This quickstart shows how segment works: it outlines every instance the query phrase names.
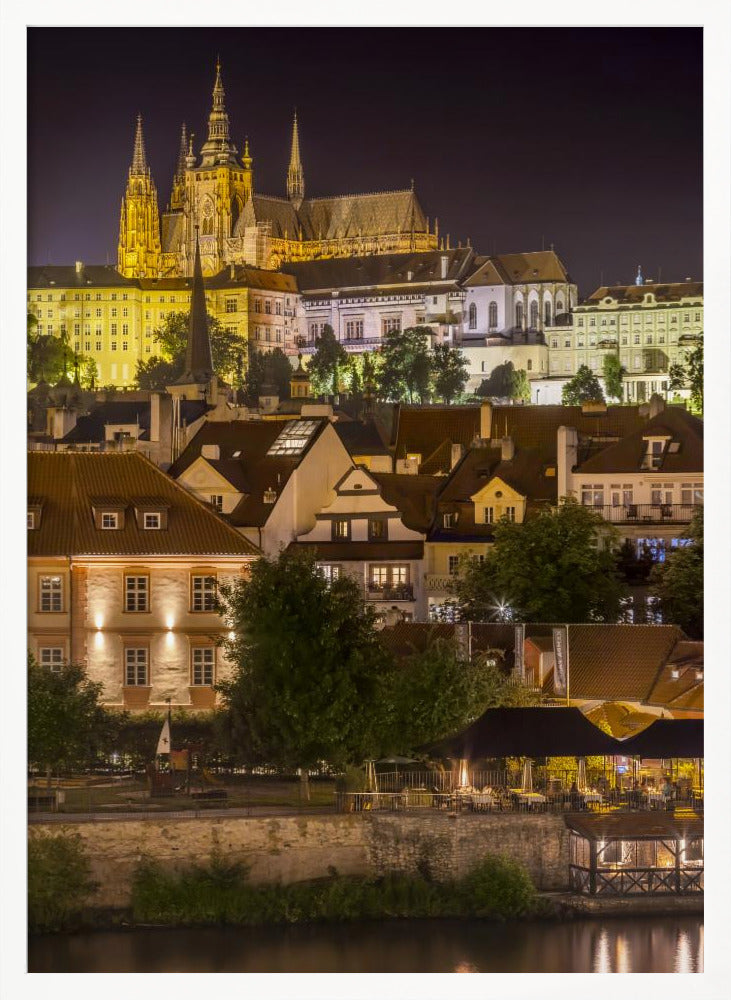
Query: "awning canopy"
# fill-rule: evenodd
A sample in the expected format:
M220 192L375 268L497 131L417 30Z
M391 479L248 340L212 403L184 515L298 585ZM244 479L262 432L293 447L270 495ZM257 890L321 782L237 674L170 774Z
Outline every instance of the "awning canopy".
M618 742L621 749L615 752L630 756L639 756L647 758L701 758L704 754L704 727L702 719L659 719L636 735Z
M537 757L552 756L616 755L629 752L621 748L621 743L592 724L578 708L531 707L527 708L491 708L460 734L435 744L423 747L422 751L433 757L450 757L470 759L521 756Z

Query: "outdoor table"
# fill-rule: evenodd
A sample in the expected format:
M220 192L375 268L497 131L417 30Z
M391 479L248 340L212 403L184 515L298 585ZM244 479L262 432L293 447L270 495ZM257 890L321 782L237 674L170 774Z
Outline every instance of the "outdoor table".
M659 791L647 791L644 793L649 807L651 808L665 804L665 796Z
M521 790L516 790L514 794L518 802L526 805L530 808L537 805L544 805L547 801L547 797L541 793L533 792L525 792Z
M491 811L496 804L496 800L492 794L488 793L475 793L472 797L472 805L474 810L481 811Z
M603 798L601 794L593 791L584 792L580 794L586 804L600 804L603 802Z

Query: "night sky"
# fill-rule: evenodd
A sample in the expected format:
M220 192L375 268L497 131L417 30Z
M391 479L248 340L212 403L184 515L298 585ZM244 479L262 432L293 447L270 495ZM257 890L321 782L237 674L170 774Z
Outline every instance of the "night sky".
M584 297L600 284L632 282L638 262L647 276L663 280L702 279L702 31L698 29L495 29L251 29L56 28L29 30L28 132L29 192L29 264L116 261L119 209L132 152L135 116L143 114L147 150L162 212L168 200L182 121L196 134L196 153L206 136L216 56L220 54L231 132L240 151L246 133L254 160L254 185L257 192L284 196L293 106L297 106L307 195L312 197L408 187L412 177L424 210L456 244L468 237L482 253L540 250L553 242Z

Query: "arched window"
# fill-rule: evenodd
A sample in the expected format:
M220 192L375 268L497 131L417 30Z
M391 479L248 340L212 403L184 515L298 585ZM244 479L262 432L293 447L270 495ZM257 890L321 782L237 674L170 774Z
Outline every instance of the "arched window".
M489 326L491 330L497 328L498 322L498 310L496 301L491 301L489 305Z
M538 325L538 302L535 300L530 303L530 329L537 329Z
M475 303L471 303L469 307L469 330L477 330L477 311Z
M556 303L556 314L559 315L563 312L563 304L560 299Z
M212 235L213 231L213 221L212 217L203 218L202 233L203 236Z
M236 224L240 215L242 206L238 196L233 196L231 204L231 235L234 235Z
M526 365L527 371L532 371L532 359L528 358L527 361Z
M544 325L548 328L551 324L551 304L549 300L546 300L544 304Z
M522 329L523 325L523 306L522 302L517 302L515 308L515 322L517 327Z

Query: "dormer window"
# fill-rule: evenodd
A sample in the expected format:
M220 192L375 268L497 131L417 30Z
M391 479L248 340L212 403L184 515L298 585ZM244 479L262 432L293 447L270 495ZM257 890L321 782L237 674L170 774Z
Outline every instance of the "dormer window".
M143 526L145 530L159 530L161 526L161 517L159 512L146 512L143 516Z
M458 516L456 512L451 512L443 514L443 527L447 529L455 527L457 523Z
M641 466L644 469L661 469L663 458L669 439L668 437L655 437L653 438L644 438L647 443L647 447Z
M168 503L163 497L146 497L139 499L135 506L135 513L138 530L166 530L168 526Z
M29 510L27 513L27 528L30 530L34 530L36 526L35 523L35 513Z
M103 512L101 515L101 528L105 530L117 530L119 527L119 516L117 512Z

